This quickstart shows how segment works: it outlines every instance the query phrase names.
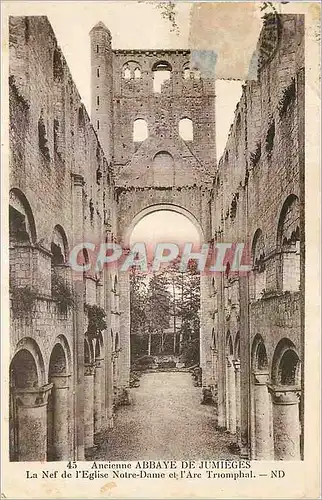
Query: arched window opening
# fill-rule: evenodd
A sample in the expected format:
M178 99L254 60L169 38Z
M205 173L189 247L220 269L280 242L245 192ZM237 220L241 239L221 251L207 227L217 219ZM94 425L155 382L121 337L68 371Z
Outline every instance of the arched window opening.
M233 344L232 338L230 334L229 335L227 339L226 350L227 355L229 356L233 356L234 353Z
M266 286L266 278L265 255L265 249L264 238L261 230L257 229L254 236L253 240L252 249L252 256L254 287L254 299L257 300L261 298L265 290Z
M57 225L54 229L52 237L51 247L52 259L52 266L61 265L65 263L67 258L68 250L67 239L64 231L61 227Z
M256 367L258 370L263 371L268 369L268 362L266 350L265 346L262 341L258 346L257 350L257 354Z
M263 339L261 335L257 334L254 339L252 346L252 350L251 359L252 368L255 373L260 372L268 372L268 360L266 348Z
M152 69L153 73L153 88L154 92L159 93L161 93L163 83L171 79L171 75L172 69L171 65L167 62L165 61L161 61L153 65Z
M38 122L38 142L39 148L44 158L47 162L50 160L50 154L47 135L46 127L44 118L43 114L43 110L42 109Z
M89 346L88 341L89 340L85 339L84 344L84 361L85 365L86 365L90 364L91 360L91 355Z
M136 79L140 79L141 77L141 72L140 68L136 67L138 68L135 68L134 73L134 78Z
M217 349L217 345L215 329L213 327L212 332L212 348L216 350Z
M142 142L148 138L148 129L147 122L142 119L138 119L134 121L133 126L133 142Z
M98 338L97 337L95 344L95 359L99 359L101 356L101 348L100 343Z
M16 189L11 189L9 196L9 236L11 241L16 242L25 242L36 241L36 230L33 215L29 204L23 193Z
M298 381L299 363L299 359L295 351L291 350L287 350L284 354L280 362L279 371L279 376L281 385L295 385Z
M201 78L201 73L199 69L195 69L193 73L193 76L194 80L199 81Z
M300 224L299 201L295 195L291 195L286 200L282 209L278 227L278 247L281 251L281 274L279 279L283 291L298 291L300 286Z
M131 72L129 68L127 67L125 68L124 69L123 74L123 78L127 80L131 78Z
M26 216L22 213L10 205L9 208L9 229L10 239L14 241L21 242L29 242L30 240L29 235L27 231L26 220Z
M183 78L186 80L190 79L191 75L190 68L190 63L188 62L186 62L183 67Z
M240 336L239 331L236 336L235 343L235 359L238 360L240 359Z
M117 276L115 276L114 281L113 287L113 291L116 293L117 292L117 288L118 284Z
M193 123L191 119L187 118L184 118L179 121L179 134L181 138L185 141L193 141Z
M53 72L54 80L57 81L62 81L64 72L63 71L63 66L62 61L61 54L59 49L55 49L53 59Z
M127 61L123 66L122 71L122 75L124 79L129 80L133 78L137 79L141 78L141 69L140 64L136 61Z
M51 244L52 262L52 266L64 264L64 258L61 249L61 247L53 242Z

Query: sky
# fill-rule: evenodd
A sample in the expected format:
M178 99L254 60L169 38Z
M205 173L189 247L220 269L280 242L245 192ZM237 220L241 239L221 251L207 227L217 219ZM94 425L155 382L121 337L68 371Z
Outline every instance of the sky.
M156 242L171 243L175 243L179 245L186 242L196 244L200 243L200 236L195 226L183 215L167 210L162 210L145 216L134 228L131 235L130 242L131 246L137 242L145 242L146 245L153 246Z

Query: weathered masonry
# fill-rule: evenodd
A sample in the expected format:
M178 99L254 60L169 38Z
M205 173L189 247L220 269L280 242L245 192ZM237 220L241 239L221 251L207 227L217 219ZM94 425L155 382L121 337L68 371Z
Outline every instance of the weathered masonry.
M233 433L243 455L255 458L299 459L303 449L303 380L301 364L303 357L303 293L304 215L303 211L304 129L304 29L302 16L287 15L267 18L258 44L259 64L257 81L246 82L221 160L216 160L215 81L205 78L197 67L191 67L189 50L113 50L111 32L100 22L90 32L91 50L92 115L89 119L47 17L11 17L10 22L10 277L11 320L10 411L10 445L11 461L82 459L94 443L94 436L105 428L113 426L113 410L116 405L129 402L130 340L129 276L114 269L76 273L68 264L69 249L82 242L120 241L127 248L131 231L137 222L153 211L170 209L188 217L198 229L202 242L247 242L254 267L246 276L234 275L228 267L224 276L201 276L201 360L203 387L211 389L218 400L218 426ZM273 52L267 52L267 33L276 38ZM88 263L92 255L84 249L81 262Z

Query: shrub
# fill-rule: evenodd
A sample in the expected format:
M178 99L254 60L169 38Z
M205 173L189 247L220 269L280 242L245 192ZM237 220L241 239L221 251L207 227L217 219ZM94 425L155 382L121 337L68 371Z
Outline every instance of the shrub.
M59 311L63 314L67 314L68 308L73 308L75 304L72 290L63 278L54 273L52 275L52 284L51 288L52 292L52 296L57 304Z
M154 364L154 357L150 355L144 355L136 360L136 364L145 366Z
M97 336L99 333L107 328L107 324L105 320L106 314L104 309L96 305L91 305L85 304L85 311L88 316L88 325L87 334L93 336Z
M37 293L32 287L27 286L23 287L11 287L10 292L12 304L12 313L14 318L25 316L31 313L33 309L37 297Z

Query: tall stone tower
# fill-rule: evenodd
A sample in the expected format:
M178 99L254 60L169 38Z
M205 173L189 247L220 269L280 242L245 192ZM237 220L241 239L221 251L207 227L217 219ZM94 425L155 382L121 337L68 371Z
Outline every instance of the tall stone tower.
M111 161L113 154L113 54L111 44L112 37L110 31L101 21L94 26L90 32L91 42L91 92L92 96L91 115L91 121L98 135L101 144L104 150L107 160Z

